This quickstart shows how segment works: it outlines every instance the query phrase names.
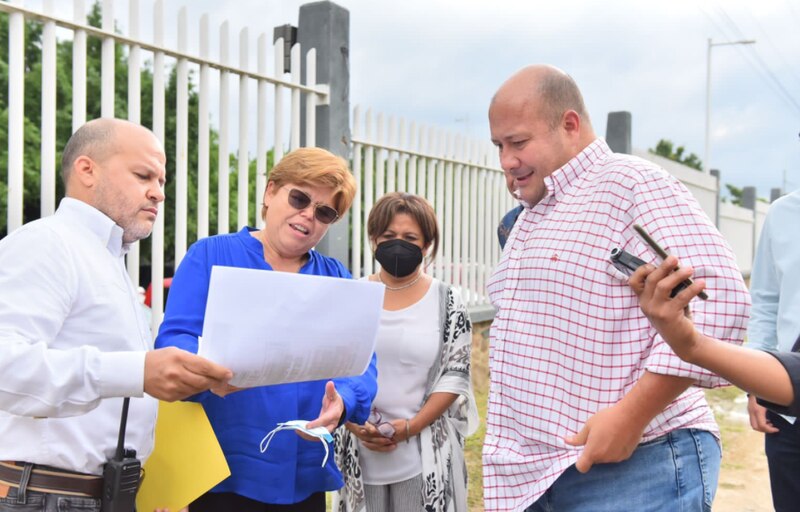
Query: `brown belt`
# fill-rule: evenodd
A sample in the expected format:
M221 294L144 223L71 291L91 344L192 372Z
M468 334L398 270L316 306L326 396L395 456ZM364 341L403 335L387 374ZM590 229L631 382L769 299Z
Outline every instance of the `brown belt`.
M49 467L35 465L28 481L27 489L44 493L59 494L69 494L97 498L101 498L103 491L103 478L99 476L68 472ZM19 487L23 472L24 462L0 461L0 483L12 487Z

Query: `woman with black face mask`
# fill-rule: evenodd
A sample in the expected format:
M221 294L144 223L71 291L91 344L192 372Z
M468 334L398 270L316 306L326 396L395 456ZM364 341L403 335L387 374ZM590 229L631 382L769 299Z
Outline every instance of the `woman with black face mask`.
M423 197L397 192L384 196L376 202L368 217L367 233L380 268L376 273L365 278L385 285L384 304L376 347L378 374L378 391L369 420L363 425L348 423L337 431L336 448L337 462L344 476L345 485L336 498L335 511L417 512L421 510L467 512L464 441L477 427L478 419L470 380L471 324L459 292L425 273L425 262L435 256L440 241L435 211Z

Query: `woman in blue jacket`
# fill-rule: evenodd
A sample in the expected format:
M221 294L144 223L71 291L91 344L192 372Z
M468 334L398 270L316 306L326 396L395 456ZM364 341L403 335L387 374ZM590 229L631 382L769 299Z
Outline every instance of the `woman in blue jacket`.
M296 435L285 435L264 453L259 450L260 440L279 423L297 419L317 418L308 427L324 426L331 432L346 421L365 423L377 389L375 356L363 376L258 387L238 391L222 398L207 391L192 398L203 405L231 470L230 476L190 505L190 512L230 510L267 512L272 511L325 512L325 492L342 487L342 477L331 456L321 468L326 453L322 443L307 440ZM348 278L352 277L341 262L312 250L333 223L349 209L356 191L356 184L344 160L320 148L301 148L287 155L271 170L262 205L263 230L246 227L237 233L214 236L197 241L188 251L174 276L164 319L155 343L157 347L173 345L195 353L202 330L212 265L216 265Z

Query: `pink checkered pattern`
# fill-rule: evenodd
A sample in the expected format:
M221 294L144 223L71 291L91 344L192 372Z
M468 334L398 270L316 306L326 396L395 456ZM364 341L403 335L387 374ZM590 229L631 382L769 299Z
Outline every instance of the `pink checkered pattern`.
M619 401L645 372L695 378L699 386L714 387L725 383L711 373L678 360L640 311L637 299L627 284L627 277L609 262L610 249L618 246L647 261L658 262L657 258L631 227L635 222L643 226L664 248L694 268L695 277L705 279L710 300L692 302L693 319L699 330L710 336L733 343L742 343L749 313L750 298L730 248L687 189L668 173L643 159L613 153L600 138L544 181L549 192L539 204L522 212L509 238L503 255L487 287L497 312L491 331L491 381L485 445L483 450L485 507L487 511L520 511L538 499L563 471L576 462L580 450L565 445L562 437L578 432L590 415ZM642 441L651 440L678 428L696 428L719 433L701 389L692 387L649 423Z

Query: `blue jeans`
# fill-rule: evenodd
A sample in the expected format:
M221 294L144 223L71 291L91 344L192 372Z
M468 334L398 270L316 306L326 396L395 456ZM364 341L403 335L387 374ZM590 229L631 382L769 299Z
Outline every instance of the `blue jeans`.
M0 512L101 512L101 500L92 498L38 492L38 491L27 490L23 499L18 499L18 488L10 488L7 498L0 498Z
M574 465L567 469L549 489L524 512L565 512L572 511L617 512L624 510L643 512L689 512L710 511L717 485L721 458L720 445L710 432L691 429L681 429L640 445L628 460L619 463L594 465L586 474L579 473Z

